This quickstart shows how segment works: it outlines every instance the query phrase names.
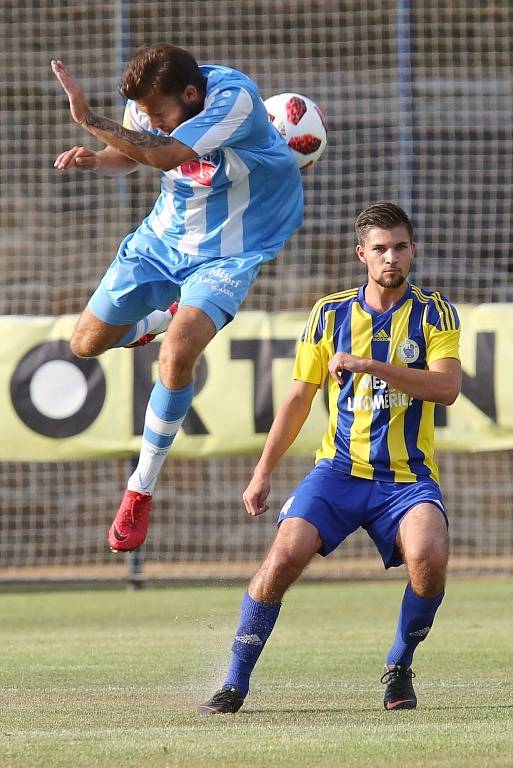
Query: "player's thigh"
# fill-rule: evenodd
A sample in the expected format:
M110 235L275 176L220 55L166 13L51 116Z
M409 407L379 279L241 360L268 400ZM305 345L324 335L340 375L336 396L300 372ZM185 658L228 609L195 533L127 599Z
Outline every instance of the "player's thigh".
M173 275L173 258L178 258L173 250L167 248L158 240L142 234L137 229L120 244L117 255L108 268L88 303L88 307L94 316L106 323L115 326L133 325L155 310L166 310L171 303L178 299L180 294L179 282ZM155 252L157 248L161 248L158 257Z
M449 540L447 520L444 514L437 505L429 502L421 502L410 509L401 521L397 535L397 544L407 564L430 564L434 567L444 568L447 563L449 548Z
M368 489L369 482L330 469L318 463L296 487L284 504L280 512L277 523L281 527L285 521L297 518L307 521L317 529L320 538L319 555L326 556L362 525L367 505Z
M71 342L71 348L74 353L80 356L93 356L100 354L113 346L122 339L132 325L112 325L100 319L94 315L87 306L78 320L72 335Z
M426 505L433 508L438 517L443 521L447 529L443 498L439 485L430 479L415 482L405 483L378 481L369 481L372 489L369 499L367 516L364 526L374 542L382 558L386 568L399 566L403 564L405 560L401 545L399 530L403 521L416 507Z
M269 563L287 563L297 568L304 568L321 546L322 542L318 530L313 524L302 518L291 518L282 522L279 527L266 559Z

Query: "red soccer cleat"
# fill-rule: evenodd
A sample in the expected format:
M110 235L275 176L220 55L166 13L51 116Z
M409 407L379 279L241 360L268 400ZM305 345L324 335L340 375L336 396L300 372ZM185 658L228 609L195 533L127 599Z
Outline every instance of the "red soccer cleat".
M128 349L147 345L155 339L157 334L146 333L142 336L136 341L123 346Z
M142 336L136 341L129 344L125 345L125 348L133 348L147 345L149 343L155 339L158 333L147 333ZM171 314L173 318L179 307L179 302L175 301L168 308L168 310Z
M112 552L125 551L131 551L139 547L144 543L147 533L152 505L152 495L127 490L124 494L122 501L108 534L108 542Z

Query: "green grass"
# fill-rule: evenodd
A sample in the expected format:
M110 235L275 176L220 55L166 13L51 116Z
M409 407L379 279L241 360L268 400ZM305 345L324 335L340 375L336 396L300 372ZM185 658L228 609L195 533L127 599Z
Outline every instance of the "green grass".
M395 619L403 587L399 582L343 584L300 584L289 593L276 629L254 673L252 694L236 716L198 717L194 708L222 683L243 588L233 587L146 589L140 592L101 591L2 593L0 599L2 654L0 752L1 768L78 768L94 766L105 768L193 768L339 766L461 768L513 765L513 585L505 580L453 581L430 637L418 650L415 665L419 710L388 713L382 709L382 686L378 683L384 655L395 631Z

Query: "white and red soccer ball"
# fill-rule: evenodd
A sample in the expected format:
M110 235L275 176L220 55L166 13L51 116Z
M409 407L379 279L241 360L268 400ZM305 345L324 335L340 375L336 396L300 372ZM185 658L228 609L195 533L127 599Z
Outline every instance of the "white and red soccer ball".
M293 151L299 167L304 169L316 162L322 154L327 144L327 126L325 117L317 105L310 99L300 94L294 93L282 93L266 99L264 103L270 120L287 142L289 146Z

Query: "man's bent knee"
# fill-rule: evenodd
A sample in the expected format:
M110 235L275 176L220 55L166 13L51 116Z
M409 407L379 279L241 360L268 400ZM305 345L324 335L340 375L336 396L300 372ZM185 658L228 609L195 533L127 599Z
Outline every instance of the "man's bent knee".
M99 347L96 343L96 346L88 337L73 335L70 341L70 347L71 351L76 357L87 358L95 357L106 351L107 347Z
M264 562L251 582L249 589L250 594L255 600L263 602L279 602L286 591L299 577L321 545L320 537L315 527L308 522L299 518L290 518L281 524L274 542Z
M272 558L265 561L251 581L248 591L252 598L259 602L264 602L269 603L280 602L289 586L293 584L301 574L303 570L303 565L293 561Z
M162 344L159 359L159 376L164 385L172 389L180 388L187 385L192 378L194 367L197 360L198 356L193 350L189 349L185 346L179 345L175 348L166 345L165 348Z
M87 307L78 321L71 338L70 343L70 347L73 354L79 357L96 357L114 346L119 342L132 326L131 325L115 326L106 323L96 318Z
M164 385L172 389L184 387L191 381L195 363L207 345L216 334L216 329L211 319L203 312L195 307L186 306L182 309L179 309L161 344L159 358L159 375Z
M446 579L447 557L445 552L431 553L419 551L409 553L406 559L406 563L410 581L413 589L415 593L422 597L429 598L435 597L443 591Z
M70 341L70 346L72 353L78 357L89 358L98 356L111 348L117 342L96 333L75 332ZM123 333L119 338L122 338Z
M420 596L430 598L440 594L444 587L448 555L448 548L449 540L446 519L438 507L430 502L418 504L402 519L397 538L397 543L403 555L413 589Z

